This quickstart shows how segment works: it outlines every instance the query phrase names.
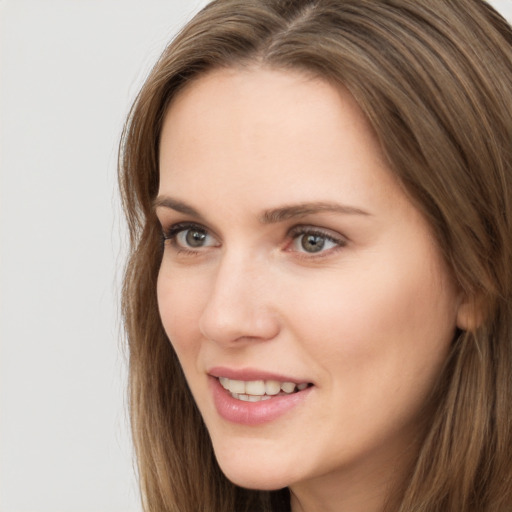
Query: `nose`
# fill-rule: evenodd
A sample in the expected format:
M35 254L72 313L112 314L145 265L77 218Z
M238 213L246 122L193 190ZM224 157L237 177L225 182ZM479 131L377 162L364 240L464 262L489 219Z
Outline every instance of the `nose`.
M226 346L240 346L241 342L267 341L276 337L280 329L279 320L275 303L275 290L272 286L269 266L263 262L259 262L254 258L248 256L225 258L220 262L212 279L210 293L200 319L199 326L202 334L208 339Z

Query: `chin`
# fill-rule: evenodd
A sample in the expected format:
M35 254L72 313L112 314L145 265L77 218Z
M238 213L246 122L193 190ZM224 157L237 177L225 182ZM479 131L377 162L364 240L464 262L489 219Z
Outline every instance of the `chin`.
M283 460L276 460L276 455L270 456L268 461L261 457L252 457L240 455L232 453L216 453L217 461L224 475L234 484L247 489L262 490L269 491L281 489L288 486L296 480L297 475L291 473Z
M267 491L272 491L281 489L290 486L290 481L281 475L260 475L262 474L255 475L252 473L251 468L246 468L242 471L231 471L231 469L226 471L221 467L222 471L229 480L236 485L247 489Z

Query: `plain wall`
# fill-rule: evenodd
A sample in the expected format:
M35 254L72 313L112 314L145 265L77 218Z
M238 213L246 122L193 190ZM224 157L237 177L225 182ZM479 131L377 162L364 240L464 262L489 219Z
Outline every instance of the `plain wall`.
M171 36L205 1L149 0L4 0L0 5L0 337L0 511L5 512L115 512L140 510L134 474L125 407L125 359L120 346L118 304L119 275L123 265L120 240L123 228L116 185L117 145L126 113L144 77Z
M120 345L118 305L119 278L123 263L122 221L116 187L117 146L125 115L144 77L169 38L206 1L196 0L0 0L0 479L0 512L130 512L140 510L125 411L125 360ZM512 1L498 0L493 3L511 20Z

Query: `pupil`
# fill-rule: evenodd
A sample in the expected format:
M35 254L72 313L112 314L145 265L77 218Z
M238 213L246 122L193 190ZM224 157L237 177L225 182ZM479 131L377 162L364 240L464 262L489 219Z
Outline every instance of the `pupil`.
M206 237L206 233L196 230L189 230L186 235L186 240L187 244L191 247L201 247L203 244Z
M325 244L325 238L319 235L310 234L303 237L301 245L305 251L310 252L318 252L322 250Z

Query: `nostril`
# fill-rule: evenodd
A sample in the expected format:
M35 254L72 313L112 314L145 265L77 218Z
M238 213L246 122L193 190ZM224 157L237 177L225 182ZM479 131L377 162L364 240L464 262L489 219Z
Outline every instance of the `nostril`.
M228 303L220 303L214 300L208 303L199 322L199 329L204 337L219 344L231 344L252 343L270 340L276 337L280 330L278 321L272 313L260 307L253 307L250 301L244 304L242 298L238 304Z

